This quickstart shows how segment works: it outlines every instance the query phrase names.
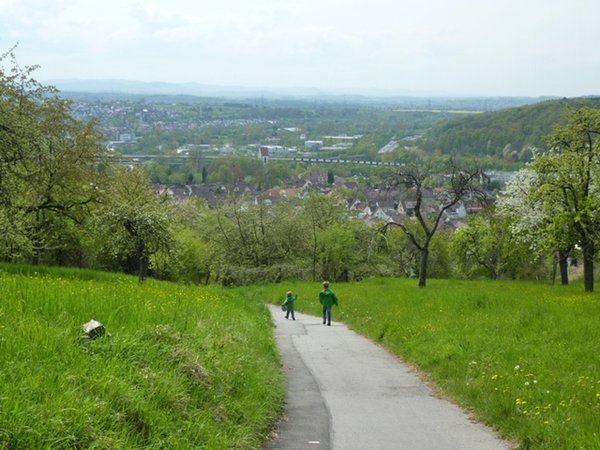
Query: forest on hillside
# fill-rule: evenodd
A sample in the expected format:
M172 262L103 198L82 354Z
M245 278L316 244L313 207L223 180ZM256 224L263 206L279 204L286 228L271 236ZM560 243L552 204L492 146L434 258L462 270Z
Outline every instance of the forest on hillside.
M448 155L461 155L492 156L512 162L528 162L532 159L534 149L547 149L546 137L554 130L555 125L565 125L568 111L583 108L600 109L600 97L553 100L491 112L451 118L438 123L427 133L422 142L423 147L430 152L439 151Z

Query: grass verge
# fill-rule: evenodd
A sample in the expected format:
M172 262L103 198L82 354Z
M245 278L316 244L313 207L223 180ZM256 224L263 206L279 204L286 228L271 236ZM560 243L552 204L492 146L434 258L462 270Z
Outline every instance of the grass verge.
M376 279L359 283L331 285L340 299L340 308L334 308L333 319L343 321L356 331L378 342L428 374L440 389L474 414L480 420L495 427L504 437L518 440L521 448L550 449L594 449L600 447L600 295L585 293L580 285L564 287L527 282L431 280L425 289L417 289L415 280ZM281 303L288 288L299 294L297 308L304 312L319 315L318 293L321 288L320 283L291 283L278 285L255 286L246 295Z
M228 291L218 288L200 288L153 281L140 285L135 278L96 272L0 265L0 449L59 448L165 448L254 449L260 447L281 410L284 396L283 381L269 313L261 302L241 301ZM92 318L104 323L110 335L93 341L81 340L81 325Z

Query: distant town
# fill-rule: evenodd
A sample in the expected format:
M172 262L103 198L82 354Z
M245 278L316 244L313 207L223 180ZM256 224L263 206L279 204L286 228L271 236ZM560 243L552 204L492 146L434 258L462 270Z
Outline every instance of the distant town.
M397 154L418 151L419 142L426 129L414 114L406 114L405 134L387 136L380 132L375 141L373 130L365 129L358 116L345 131L335 124L322 130L331 132L316 135L314 121L349 115L342 107L320 108L321 118L313 119L314 108L305 108L299 118L291 117L300 113L278 108L266 109L254 104L234 102L195 104L119 100L115 101L90 101L76 100L71 107L75 116L84 120L96 120L100 131L106 139L106 146L117 162L130 165L154 163L166 165L177 170L186 165L210 168L213 161L226 157L238 157L258 160L264 165L276 163L307 167L282 183L272 186L260 186L250 181L223 182L197 181L199 177L178 182L155 180L156 191L179 200L191 197L200 197L213 207L231 195L246 197L250 201L271 203L300 200L308 195L309 190L316 190L324 195L340 194L350 217L368 224L379 222L400 222L414 214L414 200L408 193L378 187L378 183L365 183L362 175L354 169L344 169L342 174L334 174L339 166L393 170L405 164ZM457 229L464 225L469 214L477 213L482 207L480 201L474 198L460 202L443 213L443 227ZM514 175L514 171L489 169L485 172L488 201L492 201L499 188ZM436 199L445 193L439 189L424 189L424 212L434 214L440 211ZM426 115L431 123L456 113L429 113L425 111L416 115ZM368 152L353 149L364 147L365 140L369 144ZM385 118L395 114L389 109Z

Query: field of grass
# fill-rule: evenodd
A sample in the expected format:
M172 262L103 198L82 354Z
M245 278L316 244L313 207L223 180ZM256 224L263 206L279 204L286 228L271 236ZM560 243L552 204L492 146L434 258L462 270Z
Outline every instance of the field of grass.
M333 318L344 322L358 332L378 342L425 372L444 394L452 398L484 422L493 426L505 437L517 441L522 449L600 449L600 293L585 293L581 285L566 287L524 282L494 281L459 281L431 280L426 288L418 290L416 280L389 280L377 279L354 284L332 284L340 300L340 308L334 307ZM281 303L288 288L298 294L298 310L319 316L318 292L321 288L320 283L291 283L280 285L256 286L245 291L248 297Z
M75 448L153 449L224 448L258 449L283 408L284 386L268 311L261 302L242 301L223 289L191 287L149 280L142 286L132 277L77 270L0 265L0 449ZM109 336L87 342L81 339L81 325L92 318L104 323Z

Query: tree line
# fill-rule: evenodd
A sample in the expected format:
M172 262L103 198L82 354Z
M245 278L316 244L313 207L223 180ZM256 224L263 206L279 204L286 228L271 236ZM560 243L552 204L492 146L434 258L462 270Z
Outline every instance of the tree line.
M550 100L532 105L526 105L520 107L450 119L436 124L427 134L422 144L429 151L438 150L445 154L491 156L509 162L530 162L533 157L533 149L548 149L546 137L552 133L556 124L565 125L567 112L571 109L591 108L596 109L600 108L600 97Z
M419 160L388 176L386 184L416 201L413 216L397 223L370 225L349 217L344 193L309 190L300 198L272 203L264 196L229 196L213 208L197 197L180 202L154 192L147 171L112 164L94 122L80 122L70 115L69 102L59 97L53 88L41 85L32 77L33 67L19 68L11 52L1 56L0 62L12 61L12 68L0 70L0 258L6 261L77 266L134 273L142 280L149 275L181 282L200 283L242 284L289 279L326 279L350 281L372 276L394 276L419 277L419 286L425 286L427 277L552 278L559 268L562 282L568 282L567 262L579 257L583 260L585 289L592 291L600 215L598 176L600 172L600 112L590 109L575 109L569 114L568 121L547 137L548 151L535 155L533 163L507 186L506 194L496 205L488 204L481 214L469 216L466 225L457 231L445 226L445 211L466 198L477 198L482 177L476 168L467 169L452 165L434 168ZM437 187L439 208L431 212L421 199L424 188Z

